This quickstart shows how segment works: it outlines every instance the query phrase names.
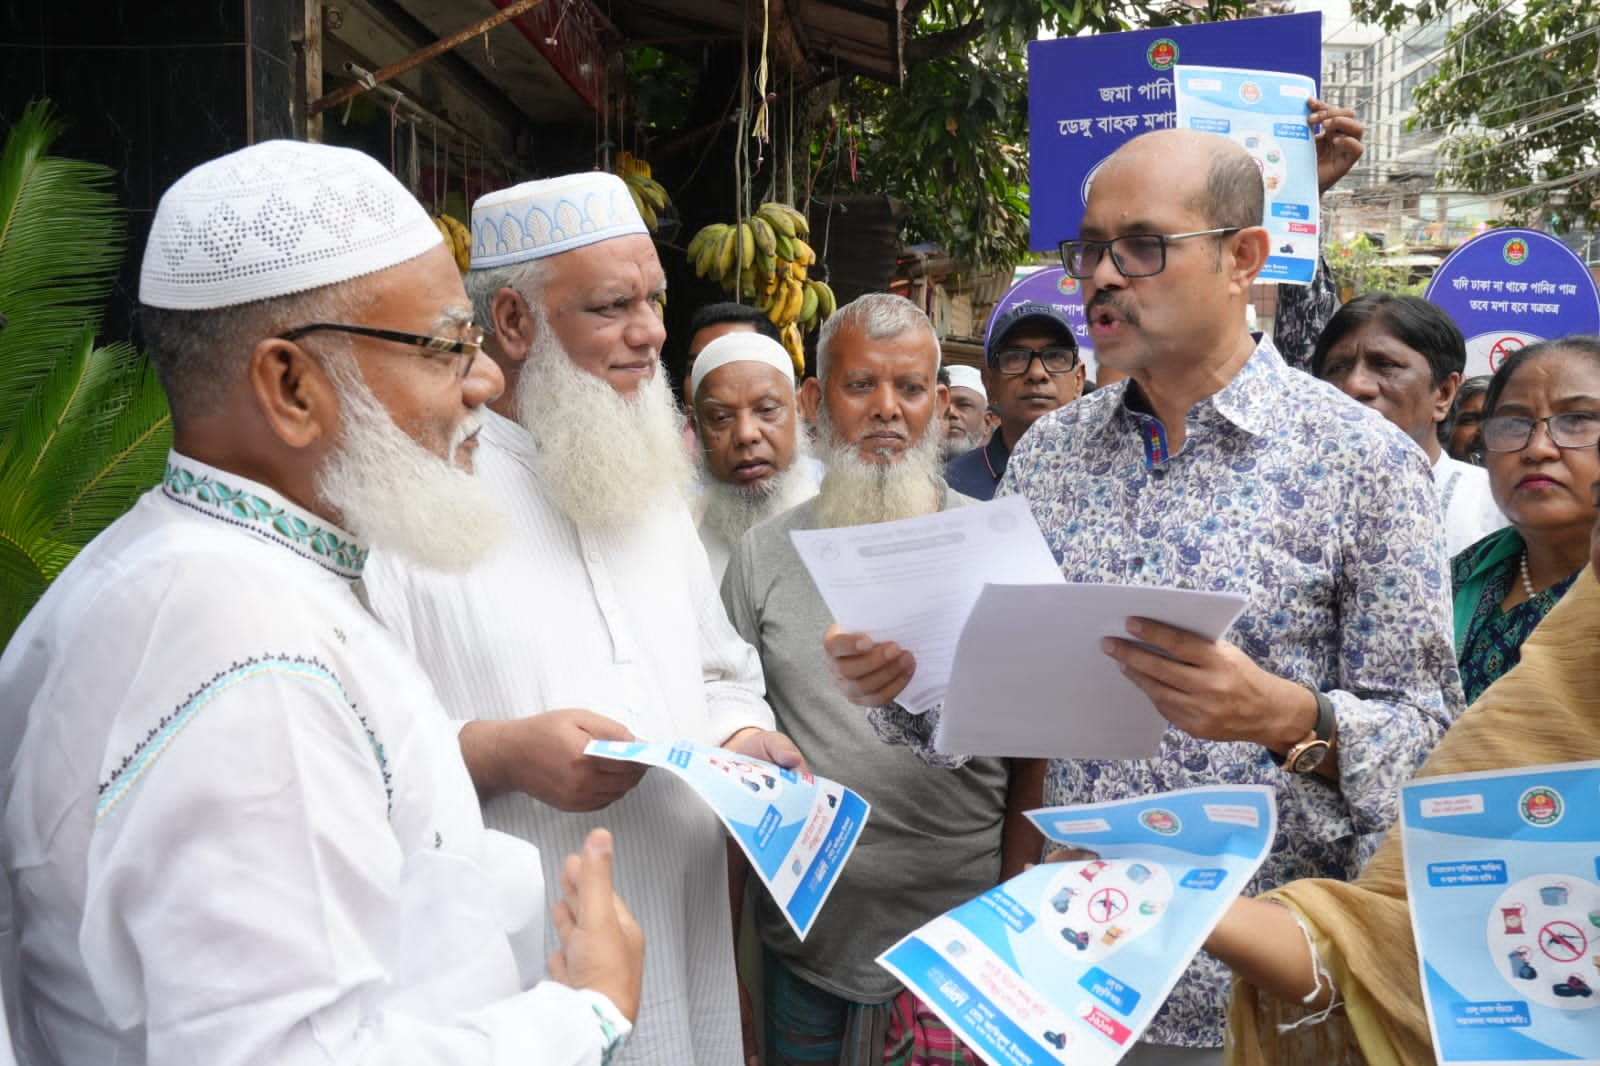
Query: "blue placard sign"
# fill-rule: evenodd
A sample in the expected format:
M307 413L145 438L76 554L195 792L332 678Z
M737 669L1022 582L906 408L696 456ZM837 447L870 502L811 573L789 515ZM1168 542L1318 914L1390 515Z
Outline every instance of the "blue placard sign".
M1494 229L1467 240L1448 256L1434 274L1424 296L1448 313L1467 340L1467 376L1492 373L1510 352L1536 341L1577 333L1600 334L1600 288L1582 260L1564 244L1548 234L1528 229Z
M1030 246L1037 251L1054 250L1061 240L1077 236L1092 174L1110 153L1138 134L1176 125L1172 68L1179 63L1277 71L1302 75L1318 81L1321 59L1321 14L1308 13L1033 42L1028 45L1031 171Z

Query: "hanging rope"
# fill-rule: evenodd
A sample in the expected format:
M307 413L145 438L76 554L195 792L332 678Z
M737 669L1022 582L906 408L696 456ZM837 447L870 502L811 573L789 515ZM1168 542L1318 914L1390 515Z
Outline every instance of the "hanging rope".
M759 57L755 80L757 107L752 125L751 136L758 141L756 167L759 168L764 160L764 148L771 138L771 123L768 102L768 50L770 35L770 0L762 0L763 12L763 23Z

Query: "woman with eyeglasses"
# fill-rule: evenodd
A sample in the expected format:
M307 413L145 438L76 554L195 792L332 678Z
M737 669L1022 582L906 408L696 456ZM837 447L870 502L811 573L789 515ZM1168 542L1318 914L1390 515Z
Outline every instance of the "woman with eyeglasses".
M1468 703L1519 661L1522 643L1571 585L1588 558L1597 505L1593 489L1600 470L1600 337L1572 336L1523 347L1503 363L1489 384L1479 431L1494 500L1512 523L1463 550L1452 562L1457 656Z

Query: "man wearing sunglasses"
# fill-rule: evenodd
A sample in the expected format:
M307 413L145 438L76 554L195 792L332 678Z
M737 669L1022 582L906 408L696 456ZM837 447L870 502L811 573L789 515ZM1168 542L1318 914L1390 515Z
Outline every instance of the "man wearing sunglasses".
M1043 786L1046 804L1076 804L1223 782L1269 785L1277 800L1278 841L1251 886L1257 892L1298 877L1352 878L1397 814L1398 790L1461 709L1438 500L1424 454L1396 427L1284 363L1271 342L1246 331L1246 300L1269 252L1260 168L1237 143L1219 134L1167 129L1135 138L1104 162L1089 194L1080 234L1060 244L1065 271L1084 282L1086 316L1098 363L1129 376L1041 419L1020 441L1000 490L1025 497L1068 581L1232 590L1249 601L1225 640L1215 642L1145 619L1128 619L1128 639L1105 638L1101 647L1170 723L1157 757L1138 761L1052 760ZM1168 1066L1220 1065L1229 975L1218 962L1202 955L1191 966L1125 1063ZM834 670L849 697L870 707L882 735L927 750L937 711L915 718L890 704L915 667L908 652L833 628L824 636ZM1073 714L1072 694L1062 693L1064 722Z
M592 836L556 881L554 981L524 979L545 972L545 914L537 850L486 830L452 727L420 668L355 595L372 546L456 570L483 556L502 527L493 499L471 473L483 406L504 387L498 367L480 355L470 306L453 261L427 213L383 165L360 151L272 140L198 166L166 192L156 210L139 284L145 346L170 402L174 437L163 482L87 546L47 592L0 657L0 746L5 822L0 838L10 892L0 892L0 948L21 947L17 1044L24 1063L556 1063L601 1066L637 1012L642 950L638 929L609 889L610 838Z
M986 445L951 460L946 467L947 482L958 492L979 499L992 499L1011 453L1026 430L1042 416L1080 397L1085 374L1071 324L1064 312L1049 304L1030 302L1017 305L998 315L989 327L983 378L988 394L996 408L1001 422Z

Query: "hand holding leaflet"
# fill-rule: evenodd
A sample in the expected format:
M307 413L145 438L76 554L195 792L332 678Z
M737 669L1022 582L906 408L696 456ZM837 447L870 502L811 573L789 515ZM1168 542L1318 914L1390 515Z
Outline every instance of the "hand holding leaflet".
M585 748L587 754L660 767L687 782L722 821L749 858L754 871L782 909L799 939L804 939L855 846L871 808L858 794L832 780L785 768L718 747L687 742L593 741Z
M1020 1062L1111 1066L1131 1048L1219 919L1265 858L1276 832L1276 813L1270 788L1214 786L1109 803L1029 812L1029 817L1051 839L1095 851L1096 860L1040 865L911 933L877 960L923 999L971 1048L993 1066L1014 1066Z
M1403 786L1401 819L1407 896L1422 973L1422 990L1439 1063L1597 1061L1600 1042L1600 826L1592 815L1600 786L1600 763L1592 762L1422 778Z
M916 672L897 702L918 714L941 702L950 683L952 656L972 606L987 583L1061 584L1063 579L1024 499L1005 498L896 522L831 529L793 531L790 537L835 619L846 632L865 633L880 642L893 641L916 656Z
M1271 240L1271 254L1260 275L1261 282L1311 283L1319 253L1320 211L1316 151L1306 116L1307 101L1316 95L1315 81L1299 74L1178 64L1174 69L1178 127L1221 133L1240 143L1261 168L1265 190L1265 216L1261 221Z
M947 753L1023 757L1096 758L1147 758L1155 755L1168 722L1100 648L1100 637L1127 638L1126 619L1135 616L1159 621L1213 641L1221 639L1247 602L1244 596L1153 587L1073 583L1048 586L989 586L983 590L957 645L951 683L934 738L936 750Z

